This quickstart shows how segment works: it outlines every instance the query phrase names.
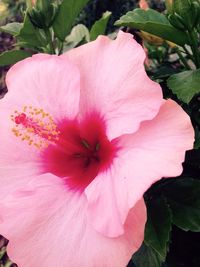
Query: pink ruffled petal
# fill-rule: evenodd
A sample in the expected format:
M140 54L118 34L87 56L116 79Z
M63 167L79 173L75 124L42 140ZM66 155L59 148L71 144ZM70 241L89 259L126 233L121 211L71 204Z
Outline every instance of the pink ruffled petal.
M162 98L161 88L158 84L150 80L146 74L143 64L145 58L145 54L141 46L134 40L130 34L119 32L117 39L112 42L108 37L102 36L95 41L72 50L63 55L64 58L68 58L78 66L81 76L81 89L80 108L83 115L94 110L102 114L107 122L108 132L108 137L112 139L126 133L131 133L137 130L142 121L152 119L157 113L161 104Z
M31 267L40 266L47 267L51 266L58 267L103 267L109 267L113 266L118 267L125 267L132 255L140 246L144 237L144 228L146 220L146 211L144 201L140 200L130 212L125 223L125 227L124 234L117 238L108 238L96 232L91 225L87 215L87 200L84 194L80 195L73 192L68 191L63 181L55 176L49 174L41 176L35 177L24 189L18 190L7 196L6 201L2 204L0 200L0 207L3 212L3 218L0 217L0 232L4 234L9 240L8 253L11 259L18 264L19 267L27 266ZM104 209L98 216L103 218L104 214Z
M9 71L6 78L6 81L9 92L5 97L5 102L7 99L8 105L13 107L21 105L33 105L33 107L42 107L46 112L50 112L54 119L56 118L60 120L64 117L73 118L77 115L79 108L80 84L80 75L76 66L67 60L64 60L60 57L54 55L38 54L24 60L14 65Z
M73 64L57 56L53 56L40 54L24 60L11 67L6 78L8 89L9 90L5 97L0 102L0 145L1 149L0 156L0 168L3 168L3 166L8 165L15 167L13 164L30 162L34 162L38 163L38 159L39 151L33 146L29 146L26 141L21 141L21 137L16 137L12 131L15 126L15 122L12 121L11 115L16 116L16 112L21 113L26 105L31 112L31 108L43 109L45 113L49 113L53 118L54 121L60 120L64 117L73 118L77 115L79 107L80 84L79 79L79 72Z
M111 170L105 173L101 174L86 188L85 192L87 197L88 203L88 216L92 225L97 231L105 236L110 237L118 237L124 234L124 224L127 214L128 207L127 206L127 196L128 196L127 192L124 192L124 187L126 190L126 186L121 188L122 191L117 192L118 187L116 189L116 182L118 186L122 178L117 176L117 171ZM103 217L97 215L104 209L104 213ZM126 206L118 206L122 204ZM123 213L125 210L125 214Z
M194 132L188 115L183 111L181 107L171 100L164 102L158 115L152 121L143 122L139 130L134 134L121 136L118 140L118 144L123 148L119 152L118 158L116 158L110 171L99 175L85 190L89 204L88 212L95 229L106 236L120 236L123 232L123 226L129 211L142 196L147 189L155 182L163 177L174 177L180 175L182 171L182 163L184 160L186 150L192 149L194 138ZM103 217L101 219L98 215L101 210L105 210Z

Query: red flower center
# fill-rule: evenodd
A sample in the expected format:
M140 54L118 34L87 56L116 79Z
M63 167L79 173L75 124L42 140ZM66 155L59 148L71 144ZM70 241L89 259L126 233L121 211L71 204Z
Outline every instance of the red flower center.
M113 159L116 156L117 148L115 141L110 142L106 135L106 127L103 119L98 114L94 113L86 117L80 122L77 120L63 120L59 123L55 123L52 117L42 109L25 106L21 112L15 111L11 118L15 125L12 130L15 136L42 151L41 153L41 157L43 169L44 172L50 172L66 180L66 184L73 189L83 190L99 173L107 170L111 166Z
M107 139L106 132L106 128L103 119L94 113L86 118L80 123L77 121L64 120L60 123L57 126L60 133L59 139L56 143L49 146L45 149L42 157L43 159L45 171L50 172L60 177L66 178L66 182L68 186L74 189L83 190L100 172L105 171L111 166L114 157L115 157L117 149L115 144Z

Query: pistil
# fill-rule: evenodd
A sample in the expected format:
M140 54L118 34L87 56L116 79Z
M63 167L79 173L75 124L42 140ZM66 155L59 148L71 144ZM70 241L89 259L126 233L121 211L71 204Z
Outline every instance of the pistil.
M46 147L48 146L50 142L57 142L59 139L59 132L56 125L53 120L49 113L45 113L43 109L34 108L31 106L24 106L24 107L21 112L17 111L16 110L12 116L11 114L11 119L15 124L12 130L16 137L20 137L22 141L27 141L29 145L33 145L37 148L41 148Z

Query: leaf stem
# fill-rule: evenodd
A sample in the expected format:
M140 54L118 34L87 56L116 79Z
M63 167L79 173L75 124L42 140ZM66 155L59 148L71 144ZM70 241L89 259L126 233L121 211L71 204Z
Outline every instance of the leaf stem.
M200 66L199 50L198 46L198 42L197 37L195 31L196 30L191 30L193 31L188 31L188 35L190 40L190 44L193 54L194 62L197 68L199 68Z
M49 28L45 28L44 30L48 44L47 47L49 44L49 49L48 50L50 54L55 54L55 51L52 39L52 35L50 29Z
M184 56L183 56L181 52L177 47L176 51L181 61L187 70L191 70L191 68L188 63Z
M61 42L59 52L58 50L58 55L61 55L63 51L64 42Z

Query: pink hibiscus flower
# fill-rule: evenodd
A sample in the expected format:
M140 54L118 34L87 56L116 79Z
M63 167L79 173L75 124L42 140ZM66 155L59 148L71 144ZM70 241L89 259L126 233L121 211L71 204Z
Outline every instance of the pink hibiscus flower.
M7 79L8 93L0 103L0 124L1 130L0 149L0 233L9 239L8 254L19 267L125 267L132 255L140 246L144 237L144 228L146 220L146 210L142 196L152 183L163 177L177 176L181 173L186 149L192 149L193 131L190 120L186 113L172 100L163 100L160 86L148 78L143 65L145 54L141 46L134 41L131 35L120 32L116 40L112 41L102 36L95 41L72 50L64 55L58 56L39 54L18 63L8 72Z

